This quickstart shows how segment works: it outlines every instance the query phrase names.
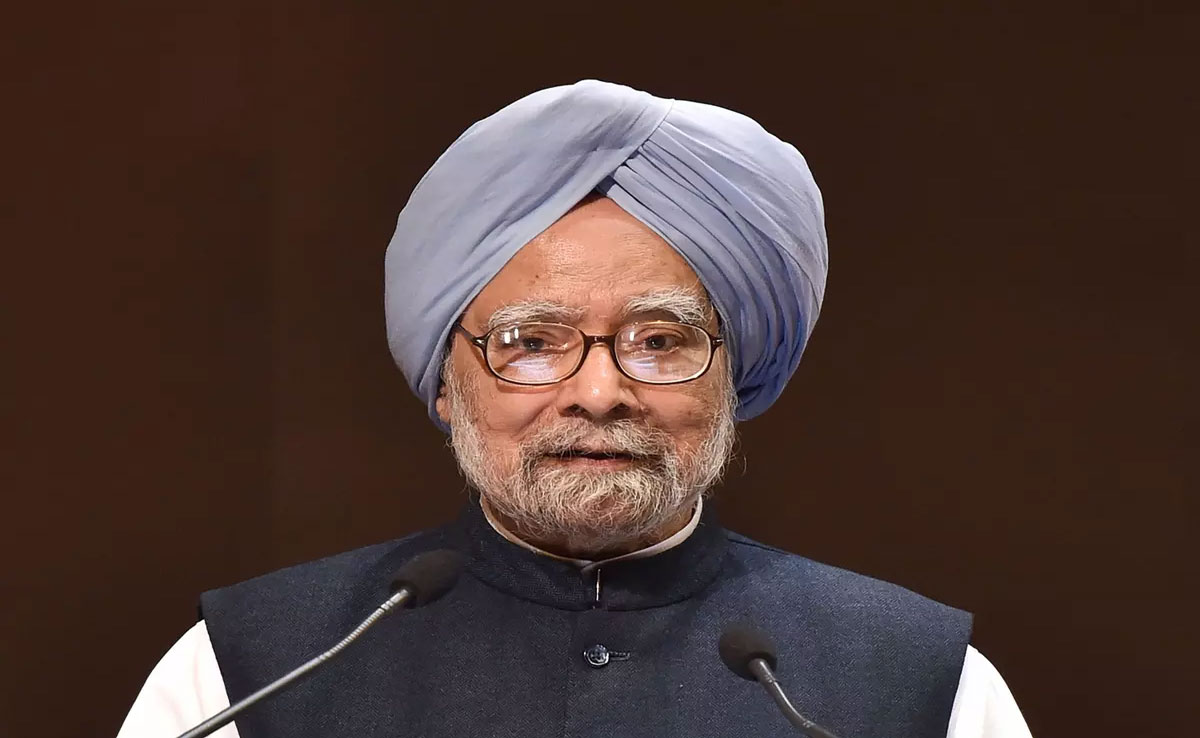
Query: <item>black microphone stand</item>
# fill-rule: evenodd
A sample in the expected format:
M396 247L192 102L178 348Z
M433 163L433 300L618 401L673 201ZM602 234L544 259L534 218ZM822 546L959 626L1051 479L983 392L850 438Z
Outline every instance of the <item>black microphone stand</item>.
M325 662L337 655L379 620L396 609L404 607L415 594L414 590L406 586L402 587L345 637L334 646L271 683L211 717L182 734L177 738L202 738L209 735L233 720L241 713L258 702L294 684Z
M779 683L767 661L762 658L753 658L748 662L748 667L756 679L765 689L791 724L812 738L837 738L837 736L802 715L790 702Z

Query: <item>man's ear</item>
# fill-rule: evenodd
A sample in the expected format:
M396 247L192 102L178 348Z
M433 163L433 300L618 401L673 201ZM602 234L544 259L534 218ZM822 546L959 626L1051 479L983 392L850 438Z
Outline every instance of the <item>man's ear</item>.
M453 345L455 333L451 331L440 360L440 378L437 397L435 401L435 409L439 418L448 427L450 426L451 408L451 399L448 392L448 387L445 379L449 372L453 371L452 364Z
M435 409L440 419L448 426L450 425L450 410L449 405L450 399L447 393L447 388L445 382L440 382L439 386L438 395L435 401Z

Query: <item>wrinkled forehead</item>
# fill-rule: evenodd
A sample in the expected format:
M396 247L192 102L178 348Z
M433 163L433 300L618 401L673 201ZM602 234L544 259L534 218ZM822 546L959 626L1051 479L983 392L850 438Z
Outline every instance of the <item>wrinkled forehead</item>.
M708 327L713 319L712 304L695 271L667 241L607 198L588 198L516 252L513 258L496 274L470 304L463 316L477 328L524 320L550 320L573 323L586 322L610 324L643 316L678 320Z

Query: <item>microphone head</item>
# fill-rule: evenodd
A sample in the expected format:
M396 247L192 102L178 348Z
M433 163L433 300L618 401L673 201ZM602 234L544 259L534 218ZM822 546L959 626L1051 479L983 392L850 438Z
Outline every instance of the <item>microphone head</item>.
M395 574L391 583L391 592L394 594L402 588L408 588L413 594L405 604L409 607L419 607L438 599L454 586L464 563L464 558L461 553L448 549L439 549L418 554L404 564Z
M757 680L750 668L750 663L755 659L763 659L771 669L775 669L777 661L774 646L769 637L761 630L753 626L745 624L734 624L726 627L719 640L719 653L722 660L731 671L744 679Z

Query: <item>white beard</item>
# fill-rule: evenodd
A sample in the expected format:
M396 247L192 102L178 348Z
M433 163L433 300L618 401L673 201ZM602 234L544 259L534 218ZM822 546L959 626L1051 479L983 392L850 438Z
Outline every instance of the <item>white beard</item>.
M467 481L483 495L492 511L515 523L520 536L530 542L567 542L571 550L587 552L612 551L634 541L646 539L689 510L719 478L732 452L736 434L733 418L736 396L730 383L726 384L711 416L708 435L696 449L680 454L670 434L639 421L624 419L597 424L582 418L565 418L537 432L520 445L518 460L498 459L486 445L477 425L478 414L474 396L446 371L445 378L450 406L451 442L458 464ZM629 467L616 470L579 470L547 460L545 455L585 445L594 448L619 449L638 457Z

